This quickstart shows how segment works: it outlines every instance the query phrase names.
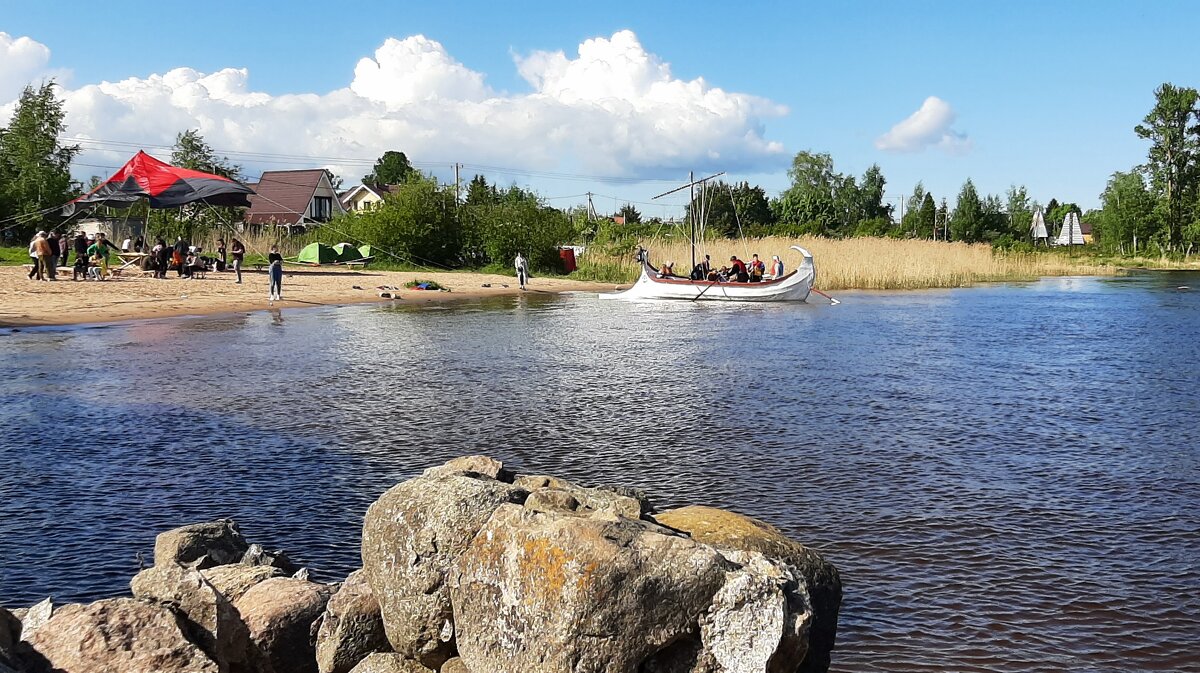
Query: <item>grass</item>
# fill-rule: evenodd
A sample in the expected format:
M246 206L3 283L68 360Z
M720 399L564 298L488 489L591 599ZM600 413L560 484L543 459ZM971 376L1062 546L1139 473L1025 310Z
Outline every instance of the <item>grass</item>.
M698 254L710 254L715 267L723 266L735 254L744 260L756 253L769 264L771 255L779 254L788 270L795 268L803 258L789 247L798 244L813 253L817 270L816 287L828 290L851 289L915 289L965 286L981 282L1030 280L1045 276L1080 275L1117 275L1127 264L1123 260L1085 253L1056 250L1008 253L994 250L990 245L881 238L830 239L813 237L796 239L773 237L764 239L707 241ZM613 282L633 282L639 271L632 255L618 257L584 254L577 277ZM678 274L688 272L690 263L690 248L685 242L649 240L641 243L649 250L652 262L675 261ZM1158 268L1189 268L1179 263L1163 261Z

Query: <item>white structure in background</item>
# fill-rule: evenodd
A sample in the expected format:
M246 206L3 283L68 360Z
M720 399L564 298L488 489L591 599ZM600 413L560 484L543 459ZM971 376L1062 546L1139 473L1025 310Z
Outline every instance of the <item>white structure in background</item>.
M1083 235L1078 214L1071 212L1066 216L1058 237L1055 242L1056 245L1084 245L1086 242Z
M1048 243L1049 236L1047 231L1043 214L1040 208L1034 213L1030 229L1030 233L1036 246L1037 243Z

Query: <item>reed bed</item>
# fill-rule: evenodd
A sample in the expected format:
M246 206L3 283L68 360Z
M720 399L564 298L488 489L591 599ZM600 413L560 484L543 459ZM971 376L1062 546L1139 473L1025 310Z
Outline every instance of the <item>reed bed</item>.
M1085 275L1117 275L1120 267L1083 256L1075 257L1056 251L1023 253L996 251L986 244L881 238L828 239L808 236L797 239L774 237L741 241L725 239L705 242L698 254L710 254L714 268L726 265L732 254L746 261L755 252L769 265L772 255L779 255L788 270L795 268L803 258L789 246L800 245L813 253L817 270L816 287L828 290L851 289L916 289L965 286L981 282L1032 280L1044 276ZM637 266L631 255L612 257L586 254L581 271L602 280L632 281L638 274ZM674 261L676 273L687 274L691 259L690 246L684 241L645 240L641 244L649 251L652 262Z

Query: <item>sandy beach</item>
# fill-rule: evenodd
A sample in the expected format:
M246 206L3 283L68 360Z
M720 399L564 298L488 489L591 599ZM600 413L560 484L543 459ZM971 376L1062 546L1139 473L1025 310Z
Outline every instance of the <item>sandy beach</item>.
M514 277L476 273L360 271L339 271L320 269L287 269L283 283L283 301L267 302L267 272L243 271L243 284L236 284L233 272L210 272L205 279L180 279L172 272L165 281L138 272L104 281L71 281L69 271L54 282L30 281L23 266L0 267L0 327L20 327L125 321L150 318L245 311L391 301L413 303L520 294L520 290ZM614 290L613 284L584 282L558 278L532 278L528 292L554 293L571 291L604 292ZM413 279L436 281L450 292L400 289L395 300L380 297L380 286L402 287Z

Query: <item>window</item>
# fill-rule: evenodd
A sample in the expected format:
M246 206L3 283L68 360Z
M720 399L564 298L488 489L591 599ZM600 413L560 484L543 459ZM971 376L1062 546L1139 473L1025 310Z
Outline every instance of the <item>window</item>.
M326 197L318 196L313 198L312 211L312 219L319 221L327 221L331 219L332 211L332 197Z

